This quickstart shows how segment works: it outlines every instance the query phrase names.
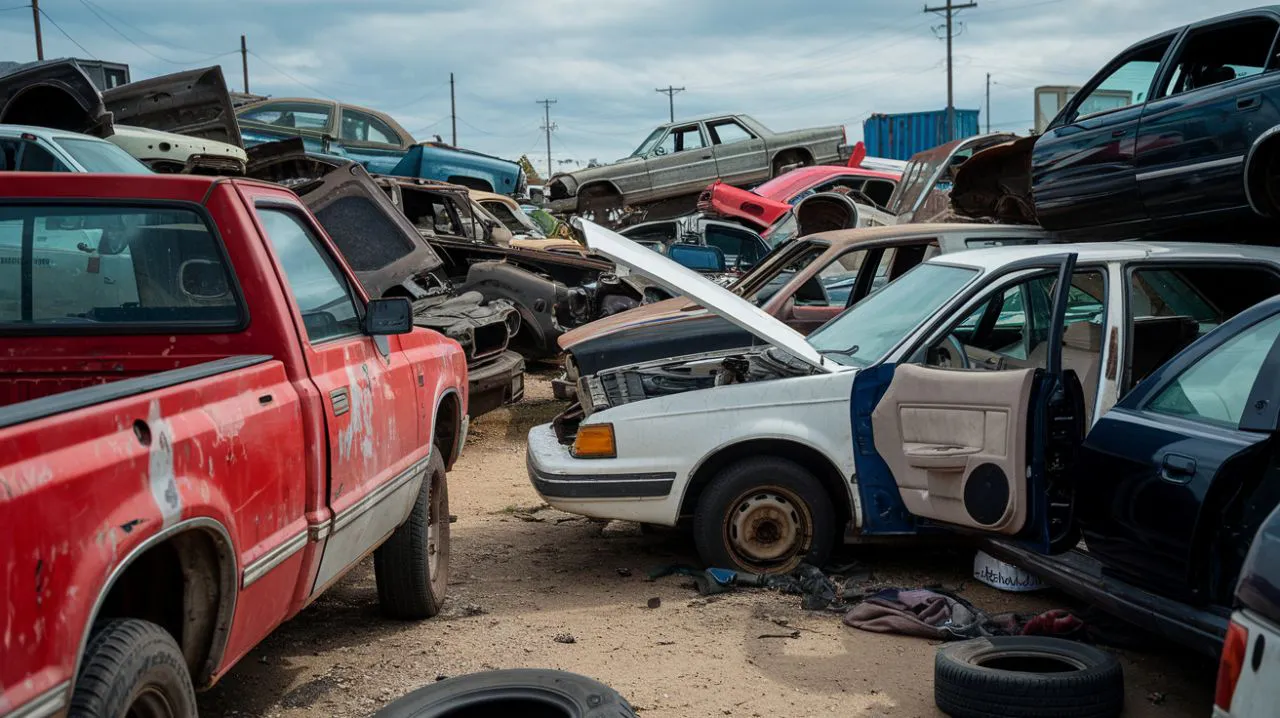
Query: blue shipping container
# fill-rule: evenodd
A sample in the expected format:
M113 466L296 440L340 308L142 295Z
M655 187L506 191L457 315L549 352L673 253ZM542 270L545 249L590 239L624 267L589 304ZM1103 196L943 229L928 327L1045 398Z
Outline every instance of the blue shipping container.
M869 156L903 160L908 160L912 155L948 142L945 131L946 123L946 109L935 111L893 114L874 114L863 122L863 139ZM950 139L960 139L976 135L979 130L979 111L956 108L954 112L955 131Z

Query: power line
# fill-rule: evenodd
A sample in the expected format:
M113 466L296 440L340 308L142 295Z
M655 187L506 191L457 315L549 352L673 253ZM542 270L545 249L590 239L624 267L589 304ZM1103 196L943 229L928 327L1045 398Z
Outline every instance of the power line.
M81 3L87 10L121 37L134 46L156 59L169 64L186 66L200 62L200 60L184 61L178 61L163 57L153 52L131 38L109 21L92 5L86 0L80 0ZM229 54L233 53L224 53L224 55Z
M51 17L43 9L39 9L39 13L51 24L63 34L68 40L74 44L91 58L96 60L100 59L73 38Z
M137 26L132 24L101 6L87 0L80 0L87 5L91 5L104 14L113 18L118 22L145 36L157 44L204 56L208 59L216 59L224 56L228 53L214 53L203 50L182 47L175 45L170 41L156 36Z
M280 74L296 83L296 84L317 94L325 98L336 101L337 99L326 93L316 88L311 86L267 60L253 50L248 50L248 54L259 60Z
M32 7L29 3L24 5L14 6L4 8L0 8L0 12L24 9L29 9Z

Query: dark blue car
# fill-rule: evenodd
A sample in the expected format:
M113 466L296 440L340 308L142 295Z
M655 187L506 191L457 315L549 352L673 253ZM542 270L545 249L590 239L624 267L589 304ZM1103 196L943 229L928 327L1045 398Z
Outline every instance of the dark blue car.
M1121 235L1164 233L1186 227L1189 221L1204 223L1280 216L1280 79L1277 39L1280 35L1280 7L1264 7L1206 20L1164 32L1135 44L1107 64L1073 96L1041 135L979 153L958 173L952 199L963 213L1034 222L1048 229L1063 231L1109 226ZM990 180L999 177L1001 189L1022 197L1020 202L991 202ZM1009 172L1030 172L1023 181L1008 181Z
M1280 299L1276 296L1240 313L1182 351L1140 383L1091 428L1074 467L1074 519L1083 540L1074 550L1057 556L1045 556L997 541L988 550L1035 572L1050 583L1149 630L1214 655L1220 648L1227 628L1236 585L1247 553L1265 519L1280 502L1280 468L1275 454L1280 400ZM1269 587L1271 602L1279 600L1273 582Z

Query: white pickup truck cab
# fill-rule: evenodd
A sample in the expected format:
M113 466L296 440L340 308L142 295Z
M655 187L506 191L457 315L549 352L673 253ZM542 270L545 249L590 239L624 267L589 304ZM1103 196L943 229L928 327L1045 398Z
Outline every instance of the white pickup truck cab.
M1280 249L1229 245L1140 242L1012 246L959 252L932 258L865 298L806 338L736 295L608 230L584 222L589 247L750 330L772 346L764 351L707 353L610 369L578 379L579 405L529 433L527 464L532 483L549 505L584 516L670 525L691 517L699 554L706 564L763 572L787 571L801 562L822 563L842 529L846 538L956 531L1004 535L1047 551L1073 545L1070 481L1064 470L1090 423L1146 374L1225 319L1280 290Z

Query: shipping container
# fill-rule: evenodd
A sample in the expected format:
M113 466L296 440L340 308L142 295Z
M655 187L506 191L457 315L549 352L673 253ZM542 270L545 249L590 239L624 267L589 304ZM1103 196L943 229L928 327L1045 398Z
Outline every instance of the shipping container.
M946 134L946 110L893 114L874 114L863 122L863 139L869 156L906 160L918 152L932 148L954 139L960 139L979 134L979 110L958 109L954 110L955 133L949 139Z

